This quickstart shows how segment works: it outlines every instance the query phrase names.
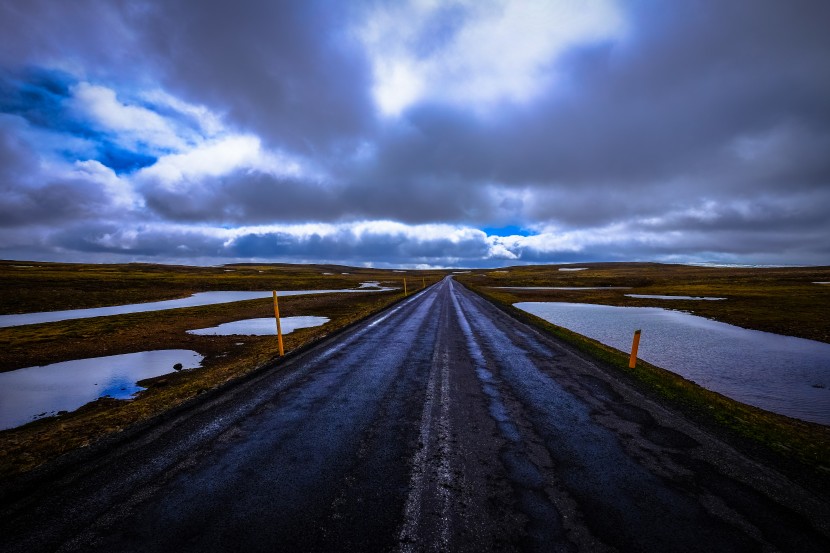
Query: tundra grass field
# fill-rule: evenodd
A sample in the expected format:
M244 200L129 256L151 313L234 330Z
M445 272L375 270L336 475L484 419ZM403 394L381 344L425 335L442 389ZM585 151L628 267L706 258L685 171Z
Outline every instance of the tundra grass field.
M569 266L528 266L458 274L457 280L475 288L488 290L488 296L508 304L529 301L592 303L616 306L657 307L680 310L746 328L805 338L830 343L830 284L815 284L830 281L830 267L743 268L727 267L708 267L647 263L591 263ZM662 295L680 295L698 297L724 297L724 301L669 300L629 298L625 294ZM509 290L501 287L625 287L606 290Z
M266 298L224 304L0 328L0 372L76 359L123 354L153 349L191 349L204 356L201 368L167 374L138 383L147 388L130 401L101 398L75 411L38 420L21 427L0 431L0 477L25 472L62 454L149 419L209 391L278 360L275 336L202 336L189 334L185 331L248 318L273 317L273 300ZM237 265L218 267L192 267L137 264L121 265L80 265L14 261L0 263L0 314L7 314L85 308L181 298L196 292L228 290L280 290L353 289L367 281L377 281L394 291L290 296L280 298L280 316L325 316L331 320L321 327L299 329L285 336L285 352L294 351L378 311L403 298L403 278L407 278L409 293L438 281L445 273L438 271L418 271L398 272L335 266Z

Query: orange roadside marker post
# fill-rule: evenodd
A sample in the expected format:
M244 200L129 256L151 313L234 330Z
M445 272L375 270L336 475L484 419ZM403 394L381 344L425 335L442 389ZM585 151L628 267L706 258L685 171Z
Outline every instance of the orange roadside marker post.
M426 288L425 287L425 277L422 277L422 289Z
M274 308L276 323L278 341L278 345L279 355L282 356L284 355L284 350L279 311L278 305L277 292L273 290L273 296Z
M404 293L406 297L408 295L407 290L406 280L404 277L403 279Z
M641 334L641 329L637 329L634 334L631 353L629 365L629 368L635 368L637 360L637 356L639 343Z

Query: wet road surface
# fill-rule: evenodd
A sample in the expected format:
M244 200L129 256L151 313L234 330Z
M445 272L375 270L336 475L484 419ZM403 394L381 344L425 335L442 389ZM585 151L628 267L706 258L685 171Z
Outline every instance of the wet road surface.
M116 446L96 458L37 483L0 508L0 551L799 551L830 551L828 503L754 462L618 382L593 362L503 313L450 278L309 351Z

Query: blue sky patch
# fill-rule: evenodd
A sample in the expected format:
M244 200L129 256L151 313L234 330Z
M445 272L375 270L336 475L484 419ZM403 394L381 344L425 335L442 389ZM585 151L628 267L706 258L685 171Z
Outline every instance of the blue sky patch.
M38 68L30 68L17 75L6 72L0 73L0 112L8 113L20 116L34 126L77 134L82 133L83 129L74 121L67 119L63 103L70 95L70 87L75 81L68 75L62 72L54 72Z
M55 136L68 136L88 141L93 148L79 150L71 140L61 144L59 138L51 145L57 155L69 162L82 161L93 159L110 168L118 174L129 173L155 163L159 157L142 152L131 150L117 145L109 134L93 128L73 115L66 107L66 102L71 96L71 87L79 81L65 72L36 67L30 67L17 73L5 72L0 73L0 113L8 113L25 119L31 126L51 133Z
M98 155L94 158L104 165L110 168L118 174L129 173L154 164L158 158L154 156L138 152L134 152L109 144L101 144L98 149Z
M507 225L509 226L497 227L484 227L480 229L488 235L493 236L512 236L516 235L521 236L529 236L533 233L531 231L515 225Z

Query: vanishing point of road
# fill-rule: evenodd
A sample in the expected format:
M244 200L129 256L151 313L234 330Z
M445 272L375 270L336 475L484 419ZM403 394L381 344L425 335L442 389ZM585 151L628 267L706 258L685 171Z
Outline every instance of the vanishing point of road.
M0 551L176 551L591 551L830 551L828 503L750 459L613 378L610 371L503 312L449 278L309 350L108 447L91 458L67 466L6 495L0 511Z

